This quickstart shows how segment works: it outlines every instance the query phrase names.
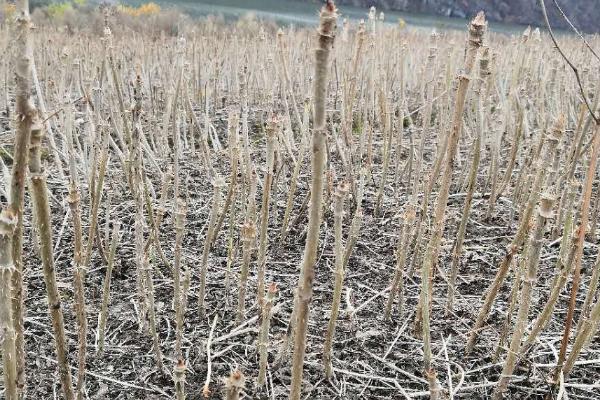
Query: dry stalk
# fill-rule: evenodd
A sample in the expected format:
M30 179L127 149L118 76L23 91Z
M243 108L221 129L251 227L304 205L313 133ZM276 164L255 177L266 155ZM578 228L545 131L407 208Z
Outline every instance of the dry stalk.
M538 336L547 325L552 316L562 290L567 281L570 272L568 266L572 264L575 250L573 245L569 251L569 244L572 238L573 230L573 206L575 194L579 185L572 182L569 186L566 195L568 199L565 205L567 208L565 219L559 254L555 267L556 275L551 286L550 295L545 303L542 311L536 320L531 330L520 351L520 357L526 353L534 344Z
M25 295L23 281L24 268L23 255L23 226L25 183L28 159L28 153L31 131L37 111L31 97L32 86L31 79L32 75L33 53L31 34L32 25L29 13L29 0L19 0L17 4L17 21L15 33L15 79L16 83L15 102L15 112L16 130L13 154L13 165L10 186L10 199L9 210L16 218L12 242L12 258L14 265L12 280L12 315L14 319L14 327L16 335L16 357L17 379L19 392L23 392L25 384L24 299Z
M559 207L559 213L553 231L553 236L554 238L558 237L561 228L564 224L565 214L564 216L565 208L565 202L568 197L565 193L569 187L568 183L573 181L574 174L579 160L579 155L583 141L583 135L584 131L583 122L586 111L585 106L581 105L574 139L568 152L568 169L566 175L561 176L558 187L563 186Z
M447 310L450 314L453 310L455 293L456 289L456 281L462 250L463 243L470 214L473 197L476 185L476 181L481 155L481 144L484 127L484 109L483 104L486 99L482 97L488 92L483 93L484 89L484 83L489 75L489 50L484 47L480 60L479 72L480 83L477 95L477 121L478 123L476 135L473 143L473 157L469 174L466 194L456 240L453 247L451 268L448 287Z
M109 152L108 143L110 135L108 132L103 132L103 138L101 146L101 153L99 163L97 167L98 175L95 185L91 183L92 187L89 190L94 192L91 197L92 203L90 214L90 221L88 231L88 240L82 264L83 277L85 278L85 274L90 262L93 249L94 239L96 235L98 223L98 216L101 200L103 188L109 157ZM95 168L92 172L93 176L96 173Z
M15 267L12 258L12 244L13 234L17 219L10 210L6 209L0 213L0 347L2 350L4 395L7 400L18 400L17 375L16 342L16 337L11 305L11 279Z
M537 270L540 258L540 253L547 220L552 217L552 210L555 200L551 195L544 193L541 198L538 213L535 224L535 228L531 236L529 244L529 253L527 259L527 270L523 278L524 279L520 297L519 306L513 334L504 364L500 379L495 389L493 396L493 400L501 400L516 366L518 359L517 357L523 335L527 325L533 287L537 279ZM514 285L519 285L516 281Z
M140 330L144 330L146 323L146 319L150 306L148 296L149 289L146 285L145 273L146 255L144 248L144 200L143 191L144 173L142 163L141 138L142 134L142 129L140 120L142 109L141 79L138 74L136 81L134 92L134 97L135 103L132 111L133 121L133 129L131 137L131 146L129 154L131 158L131 163L129 168L132 184L131 189L133 196L135 208L134 223L134 242L135 246L137 305L138 315L138 319ZM90 230L90 243L87 248L91 248L91 243L95 230ZM97 217L97 207L95 216Z
M423 94L427 93L427 98L423 98L424 108L422 123L422 130L421 139L419 142L418 153L416 157L416 165L412 169L412 151L409 160L411 162L408 181L412 185L412 192L413 196L416 196L420 185L419 179L420 180L423 162L423 156L424 148L430 126L433 103L433 98L435 86L434 81L435 70L434 69L438 50L435 44L436 35L430 35L431 43L425 67L425 73L429 81L421 83L427 87L422 89ZM411 173L414 177L414 180L411 180ZM413 139L411 135L411 142Z
M268 236L267 238L269 219L270 195L273 182L273 178L275 154L275 148L279 127L279 120L274 116L267 124L266 131L266 167L265 176L263 184L263 191L260 217L259 244L257 271L258 286L257 291L257 301L260 309L262 307L265 294L265 279L266 259Z
M518 111L516 128L515 128L510 151L509 160L500 186L496 192L496 198L501 195L509 184L514 171L514 167L518 151L521 146L521 142L523 139L524 133L527 129L527 110L524 104L526 102L527 96L525 89L522 89L521 94L522 100L517 99L517 105ZM492 207L496 200L495 198L492 204L492 200L490 197L490 206ZM491 212L489 212L490 216Z
M110 290L113 267L114 267L115 258L119 235L119 223L114 223L113 228L107 266L103 286L101 311L100 312L98 320L97 337L97 354L100 355L104 352L106 321L108 317L108 307L110 299Z
M600 252L599 252L592 268L593 271L589 282L587 291L585 299L581 309L577 326L576 331L580 331L582 323L590 317L590 310L593 300L595 299L599 281L600 277Z
M366 170L361 168L359 183L355 193L355 198L354 198L356 206L349 231L343 257L343 264L344 270L348 265L352 252L358 240L363 217L362 204L364 194L364 190Z
M383 161L383 168L381 176L381 180L379 186L378 192L376 198L375 215L379 216L382 201L389 168L389 164L391 156L393 131L392 126L392 120L391 113L387 106L383 106L385 107L384 118L384 138Z
M231 371L230 378L224 379L225 387L226 391L225 392L224 400L240 400L240 394L243 390L245 385L245 377L243 373L239 370Z
M507 249L492 283L487 289L483 305L479 310L477 318L469 336L466 346L466 353L469 354L473 349L478 336L486 320L500 288L504 281L509 270L509 267L513 258L524 241L528 230L530 226L530 220L547 171L544 164L545 160L550 160L554 158L554 153L558 144L558 140L549 140L544 152L538 159L537 173L531 186L531 195L521 216L518 229ZM565 120L561 115L557 120L552 128L552 136L560 138L564 132Z
M166 204L171 180L173 176L170 165L167 170L163 175L160 191L159 205L156 208L156 216L154 213L150 213L151 203L148 193L146 196L146 207L148 208L150 215L153 220L152 224L153 228L153 235L147 240L144 249L147 253L153 241L156 245L162 260L164 255L160 242L159 233L159 229L162 223L163 218L166 211Z
M181 256L184 232L185 225L186 209L185 201L181 199L177 199L177 203L175 219L175 228L176 232L173 277L174 284L173 305L176 315L176 330L175 353L177 360L182 360L183 358L181 347L182 345L184 317L185 312L182 299L184 294L181 289Z
M53 252L51 215L46 177L41 160L41 145L43 133L41 125L36 123L31 129L29 167L31 179L31 188L39 238L44 279L47 293L49 313L51 317L58 365L62 389L66 400L71 400L75 399L70 369L68 361L68 346L66 338L63 315L56 277Z
M82 263L83 245L81 216L80 199L80 192L78 182L73 145L73 117L72 108L67 106L66 134L69 160L69 194L67 199L71 212L73 222L74 242L74 254L73 259L74 263L73 280L75 303L75 309L78 328L78 377L76 387L77 398L82 400L85 378L86 354L87 350L87 319L85 305L84 276L85 276L84 267Z
M506 108L503 112L504 116L499 116L498 127L495 129L491 129L492 133L490 149L491 156L491 160L489 168L489 176L488 182L491 181L490 186L491 193L489 199L489 205L484 219L489 220L493 213L495 204L498 194L499 162L502 137L507 120L510 113L510 105L509 101L504 101L504 107Z
M344 247L342 235L342 227L345 201L349 190L349 184L342 183L337 189L334 195L334 235L335 241L334 245L335 263L335 273L333 298L330 317L326 333L323 352L323 360L326 376L329 380L333 374L332 363L332 350L336 324L339 312L345 273L344 268Z
M256 177L252 171L249 177L250 180L249 185L248 202L246 212L245 221L241 228L242 253L242 264L241 268L238 294L237 319L238 324L243 320L245 313L245 309L247 285L249 271L249 267L253 250L254 252L256 233L256 226L254 221L255 215L255 199L257 187Z
M178 360L173 372L173 378L175 386L176 400L186 400L185 387L186 368L184 360Z
M218 317L219 316L215 315L207 340L206 345L206 349L207 369L205 382L203 387L202 392L204 398L208 398L212 395L209 387L211 378L212 367L212 363L211 348Z
M499 336L498 342L492 358L493 362L497 362L501 354L506 347L506 342L508 338L510 331L514 312L518 304L518 298L520 293L521 283L524 280L523 275L528 264L529 247L525 246L523 253L523 257L518 261L513 257L513 264L511 268L514 270L514 281L509 296L509 303Z
M211 241L215 231L214 230L221 199L221 189L226 185L223 179L217 176L213 181L213 196L209 218L204 244L202 252L200 272L200 283L198 295L198 300L199 312L202 317L206 314L205 306L206 278L208 266L208 258L211 247Z
M364 20L361 20L356 35L356 45L354 54L351 63L350 80L350 84L346 93L345 94L345 99L344 103L345 109L344 113L345 117L344 122L343 133L346 144L349 148L349 151L352 155L352 137L353 109L355 101L359 63L365 39L365 25Z
M588 344L598 330L598 327L600 323L600 300L597 300L590 312L589 316L581 316L580 328L577 331L571 352L565 361L562 371L565 377L569 375L580 353Z
M239 117L237 112L231 111L229 117L229 145L231 170L230 179L230 183L228 186L228 190L223 208L216 223L211 240L211 246L213 246L227 214L228 214L229 207L232 207L232 203L235 198L237 184L237 180L239 159Z
M159 371L163 371L163 356L160 347L160 342L158 325L158 321L156 316L155 305L154 286L152 269L152 265L150 265L147 255L144 255L142 270L144 282L147 291L146 295L147 297L148 307L147 311L149 327L153 343L153 350L155 355L156 365Z
M260 388L264 386L266 379L266 375L268 356L269 332L274 298L277 291L277 286L272 282L268 289L266 299L262 308L262 318L258 341L259 363L258 388Z
M592 152L590 156L583 193L579 227L577 229L577 234L575 242L576 249L573 263L573 277L562 341L554 377L554 381L557 382L565 360L576 303L576 299L579 287L581 276L581 266L583 255L584 242L590 214L590 204L593 185L596 172L598 158L600 155L600 123L596 123L593 139ZM574 347L572 352L570 358L579 352L581 348ZM585 338L579 341L585 341Z
M286 237L288 232L288 225L295 198L299 174L308 148L309 135L308 133L310 108L308 99L305 101L304 108L302 130L302 137L298 154L290 180L285 212L284 215L281 230L279 243L282 244Z
M452 130L448 133L444 172L436 204L433 226L435 227L431 235L424 258L421 273L421 292L420 296L424 350L424 370L430 381L430 391L433 396L437 386L435 382L435 371L432 367L431 360L430 325L431 283L431 275L438 256L440 243L444 226L444 219L452 177L454 160L457 152L460 133L462 126L464 107L472 71L478 51L482 44L487 24L484 13L480 12L470 23L468 44L463 75L459 75L459 84L455 102L455 110L453 119Z
M391 287L384 313L384 317L386 321L390 321L394 300L397 295L399 298L398 305L399 315L402 316L404 301L404 280L406 259L408 254L408 246L410 242L410 235L416 216L415 208L416 198L413 195L407 205L404 213L402 233L401 239L398 242L396 257L396 266L395 273L390 286Z
M292 104L292 108L294 112L294 115L301 130L302 130L304 124L299 112L292 83L289 76L288 68L285 55L286 47L284 39L284 33L280 28L277 33L277 39L279 59L283 74L284 91L289 93ZM287 95L284 98L286 104L286 108L289 110Z
M328 82L329 55L334 39L334 34L337 18L337 10L332 0L328 0L326 5L322 9L320 15L320 25L318 31L318 43L315 53L316 60L315 67L314 92L314 125L312 139L312 150L311 167L312 171L311 194L308 229L301 270L301 278L298 283L297 297L298 301L294 305L296 317L291 387L289 396L290 400L300 400L308 321L309 308L312 297L319 233L322 219L323 181L326 159L326 128L325 107Z

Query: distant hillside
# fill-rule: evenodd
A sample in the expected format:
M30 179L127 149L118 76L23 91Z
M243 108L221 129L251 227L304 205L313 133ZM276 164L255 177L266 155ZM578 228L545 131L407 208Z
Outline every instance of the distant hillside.
M335 0L338 5L347 4L362 7L368 7L375 6L379 9L386 10L395 10L413 12L431 13L445 16L468 17L473 15L480 10L485 10L487 17L491 20L511 23L528 24L540 26L544 24L538 0ZM587 32L600 32L600 0L557 0L562 8L576 26ZM551 22L555 27L568 28L567 24L554 7L552 0L545 0ZM318 0L303 0L309 2L318 3Z

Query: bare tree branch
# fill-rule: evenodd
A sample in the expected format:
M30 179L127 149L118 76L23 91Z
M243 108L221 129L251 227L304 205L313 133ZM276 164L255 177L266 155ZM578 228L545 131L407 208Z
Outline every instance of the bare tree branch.
M569 25L572 29L580 38L593 55L595 56L598 61L600 61L600 57L596 52L590 45L583 35L574 25L570 20L556 0L552 0L555 6L561 14L561 15Z
M553 42L555 47L565 61L570 67L574 73L582 96L588 110L595 122L595 123L600 125L600 120L593 110L591 106L583 88L578 68L572 63L562 50L557 41L550 24L545 4L545 0L540 0L540 3L542 10L545 22L551 38Z

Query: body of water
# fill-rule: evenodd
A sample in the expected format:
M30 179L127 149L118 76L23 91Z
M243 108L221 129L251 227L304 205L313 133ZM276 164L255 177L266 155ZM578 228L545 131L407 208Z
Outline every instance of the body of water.
M152 0L163 7L176 6L186 13L193 17L202 17L208 15L220 15L227 19L236 19L250 13L255 14L258 18L272 20L282 24L311 25L316 23L320 2L307 2L291 0ZM385 22L396 25L401 18L408 26L443 29L454 29L465 30L468 21L464 19L389 11L385 11ZM347 18L351 20L367 19L368 9L344 5L338 7L342 18ZM523 31L524 26L498 23L490 23L492 31L510 33L518 33ZM127 3L138 5L145 2L141 0L128 0Z

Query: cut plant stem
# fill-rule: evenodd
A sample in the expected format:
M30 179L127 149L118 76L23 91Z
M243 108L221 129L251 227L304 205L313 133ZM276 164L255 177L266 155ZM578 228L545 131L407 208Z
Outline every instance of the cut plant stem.
M11 278L14 271L14 264L12 258L12 242L13 234L17 220L15 216L9 209L5 209L0 214L0 336L1 334L0 343L2 351L4 395L6 400L18 400L17 377L16 340L11 304Z
M262 308L262 319L260 329L258 342L259 358L259 364L258 387L260 388L264 386L266 379L266 375L268 356L269 332L273 304L275 295L277 291L277 286L272 282L268 289L266 299Z
M254 205L256 193L256 188L257 184L255 175L251 173L250 178L247 210L246 215L246 222L241 226L242 256L242 264L240 274L238 297L238 302L236 320L239 324L243 320L245 313L246 296L250 261L255 247L256 230L256 226L254 222Z
M103 353L105 341L105 331L108 314L108 308L110 297L110 291L111 281L119 235L119 224L114 222L112 232L110 249L109 252L108 261L103 286L102 302L97 331L98 336L97 343L97 352L99 356Z
M185 388L185 384L186 368L184 360L179 360L176 365L173 372L173 379L175 384L176 400L186 400Z
M587 230L590 213L590 208L591 196L596 173L597 163L600 152L600 124L596 124L594 132L592 150L589 161L584 188L582 201L580 221L575 242L576 249L574 258L573 277L571 290L562 340L553 381L557 382L561 372L566 355L569 338L575 310L577 295L581 278L581 266L583 255L583 250L585 237ZM578 349L574 349L574 354Z
M258 286L257 291L257 301L260 309L262 305L265 294L265 277L267 245L268 239L267 235L269 219L270 195L273 179L275 152L275 148L279 126L278 118L274 117L267 123L266 132L266 167L265 176L263 184L263 190L260 219L259 245L257 271Z
M399 315L402 316L403 305L404 301L404 283L405 267L408 251L408 247L410 239L410 235L416 216L415 208L416 204L416 199L411 196L404 213L402 233L402 237L398 242L396 257L396 269L390 287L390 292L386 304L384 315L385 321L390 321L392 312L393 304L396 296L399 297L398 305Z
M308 325L309 309L312 297L315 267L321 222L322 218L324 175L326 160L326 126L325 109L328 81L329 57L330 50L333 44L337 17L337 11L333 1L328 0L326 5L322 9L320 15L320 24L317 34L317 47L315 51L314 106L314 123L312 139L311 178L311 196L308 229L301 270L301 278L298 283L297 296L298 301L294 305L296 322L295 329L291 384L289 400L299 400L301 395L303 369Z
M531 236L529 244L530 251L527 260L527 270L524 279L520 297L518 313L509 347L500 378L493 395L493 400L501 400L516 366L518 352L521 345L521 340L527 325L533 287L537 279L537 271L540 258L540 253L547 219L552 218L552 210L555 200L552 195L547 194L543 194L540 203L534 231ZM518 285L517 281L514 285Z
M182 275L181 260L181 256L185 224L186 210L186 205L184 199L177 199L177 204L175 218L175 228L176 232L175 243L175 252L173 274L174 289L173 298L173 306L176 314L175 355L178 361L183 359L182 348L183 329L185 311L183 305L183 300L184 293L181 288Z
M286 205L280 235L280 246L286 238L288 231L288 224L290 216L294 203L298 180L298 177L308 148L309 136L308 132L310 107L309 106L309 101L305 100L302 129L302 136L299 150L290 181Z
M573 206L575 194L579 185L572 182L569 188L565 194L568 198L565 205L568 209L565 214L563 233L558 259L556 260L555 277L551 286L550 294L544 305L544 308L534 323L532 328L520 351L520 357L524 355L532 347L540 333L545 329L551 318L558 300L570 273L568 266L572 265L572 261L575 253L575 247L568 245L573 241Z
M547 170L545 164L546 160L552 160L554 152L556 148L557 142L550 141L545 150L538 159L537 171L532 185L531 194L528 199L527 204L521 216L518 229L507 249L492 283L487 289L483 305L480 309L474 325L469 336L466 346L466 353L469 354L473 349L478 336L485 322L501 286L504 282L512 260L525 240L527 232L530 227L530 220L538 197L542 187ZM554 135L560 137L564 131L565 124L565 120L562 115L557 120L552 128Z
M473 157L471 165L467 187L467 193L465 197L461 219L459 226L456 240L454 244L452 255L452 261L448 288L447 309L448 313L453 313L454 301L456 286L456 281L462 250L463 243L470 214L473 197L476 185L476 181L481 155L481 140L485 124L484 125L483 92L484 83L489 74L489 51L486 47L482 53L480 61L480 83L477 95L477 121L478 123L476 135L473 144Z
M350 188L348 184L342 183L337 189L334 195L334 235L335 273L333 298L330 317L326 333L323 354L323 359L326 377L330 379L333 373L332 362L332 350L336 324L338 318L344 280L344 248L342 236L342 227L345 201Z
M230 183L228 186L228 190L223 207L215 226L211 241L211 246L213 245L225 219L228 213L229 208L236 206L233 204L235 197L237 184L237 180L239 159L239 130L238 132L239 119L238 112L232 111L229 116L229 146L231 170L230 179Z
M243 390L245 385L245 377L243 373L238 370L234 370L230 375L225 381L225 388L226 392L224 400L240 400L240 394Z
M218 211L221 199L221 189L226 185L223 179L217 176L213 181L213 196L205 238L202 252L200 272L200 282L198 296L198 300L199 312L202 317L206 314L205 305L206 279L208 264L208 258L211 247L211 243L217 218Z
M9 209L16 218L12 241L12 260L14 264L14 269L12 279L12 313L16 338L16 354L17 384L20 392L24 392L25 382L25 352L24 329L24 298L23 277L24 273L23 250L23 228L25 181L27 171L28 153L31 131L37 111L31 98L32 86L32 80L33 48L31 31L33 26L30 17L28 0L18 0L16 10L17 20L14 38L15 49L14 54L14 65L16 86L15 97L15 114L14 118L16 126L15 139L13 153L13 163L10 190Z
M55 270L53 251L51 214L45 175L41 160L41 146L43 133L41 124L36 123L32 128L30 142L30 149L29 168L31 180L31 188L39 238L44 279L46 288L49 311L51 318L61 385L62 390L66 400L71 400L75 399L68 357L68 344L66 338L63 315Z
M430 384L430 391L432 398L437 391L435 371L432 367L431 358L430 328L431 278L433 267L437 262L438 253L444 226L444 219L449 193L454 161L458 148L458 143L462 126L464 108L471 75L478 51L482 44L487 25L484 13L480 12L470 23L468 43L463 74L459 75L459 84L456 96L452 128L447 137L447 144L444 170L436 204L433 224L435 228L432 233L424 256L421 271L421 292L420 297L422 321L422 327L424 350L423 367Z

